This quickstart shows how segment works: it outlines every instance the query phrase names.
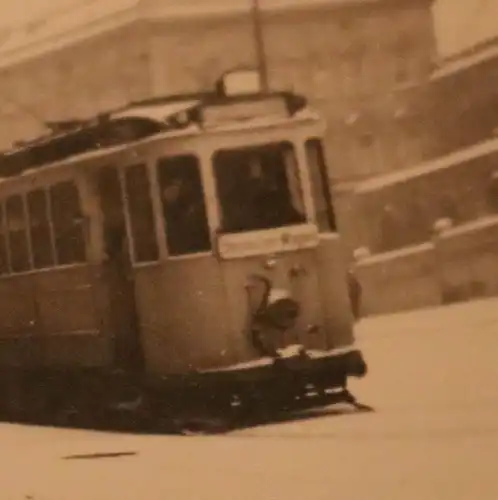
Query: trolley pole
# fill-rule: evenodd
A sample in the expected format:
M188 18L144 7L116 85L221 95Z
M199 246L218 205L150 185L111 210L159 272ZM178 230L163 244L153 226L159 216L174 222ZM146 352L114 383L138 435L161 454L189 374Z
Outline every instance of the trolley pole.
M265 92L269 91L268 73L266 53L262 25L262 19L260 5L260 0L252 0L252 21L254 32L254 36L256 53L257 63L259 71L261 89Z

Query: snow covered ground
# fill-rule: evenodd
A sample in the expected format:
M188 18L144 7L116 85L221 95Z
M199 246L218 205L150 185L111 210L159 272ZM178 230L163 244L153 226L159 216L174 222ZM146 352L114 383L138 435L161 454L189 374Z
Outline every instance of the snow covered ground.
M370 363L371 373L366 379L356 382L351 386L361 400L376 407L376 413L334 415L240 431L224 437L168 437L124 435L0 425L0 500L205 500L363 500L498 500L498 299L446 308L365 320L358 325L358 338ZM76 454L120 452L137 454L110 458L68 460L63 457Z

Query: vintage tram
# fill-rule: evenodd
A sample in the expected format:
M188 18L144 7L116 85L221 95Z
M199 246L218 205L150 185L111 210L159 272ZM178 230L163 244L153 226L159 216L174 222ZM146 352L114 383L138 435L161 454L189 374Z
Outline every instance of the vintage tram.
M243 416L321 406L340 401L358 404L346 388L348 377L364 377L367 365L355 344L353 309L348 291L347 265L337 230L322 146L324 123L307 105L306 99L291 92L261 92L251 71L233 71L222 76L212 91L136 102L89 120L60 123L46 136L21 144L2 155L0 193L0 406L3 416L37 415L53 422L69 414L90 419L118 411L172 419L183 424L198 419L235 421Z

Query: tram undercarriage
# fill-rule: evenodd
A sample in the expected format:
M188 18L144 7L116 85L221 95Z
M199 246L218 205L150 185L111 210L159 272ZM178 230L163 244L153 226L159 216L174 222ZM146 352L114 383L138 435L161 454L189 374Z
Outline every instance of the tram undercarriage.
M360 351L356 350L308 351L292 346L283 352L280 357L272 360L264 359L242 365L237 365L224 369L198 373L182 381L171 379L166 381L162 388L170 387L160 392L172 394L181 390L181 399L173 398L177 405L178 415L185 411L193 415L206 416L208 425L219 425L221 431L229 428L268 422L296 412L317 408L321 408L338 403L347 403L360 411L372 411L371 407L359 403L347 388L347 377L362 377L366 375L367 367ZM185 422L188 426L195 421L195 417L191 422L187 417Z
M96 371L40 371L24 372L11 370L1 373L3 400L0 416L3 420L36 424L90 428L96 429L158 432L178 434L201 433L221 433L243 427L267 423L294 416L303 411L341 403L349 404L358 411L372 411L371 407L359 403L347 388L347 377L363 377L368 369L359 350L306 351L290 347L277 359L261 359L253 362L221 369L172 376L158 380L141 381L122 372Z

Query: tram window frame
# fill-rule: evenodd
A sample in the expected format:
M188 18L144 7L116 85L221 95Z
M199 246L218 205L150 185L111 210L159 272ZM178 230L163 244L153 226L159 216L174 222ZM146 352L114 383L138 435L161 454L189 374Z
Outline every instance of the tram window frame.
M153 262L157 262L160 257L160 251L156 226L156 216L152 197L151 182L148 164L145 162L139 162L126 166L123 170L123 191L126 209L128 213L130 230L132 259L134 263L141 264ZM133 178L132 174L136 172L140 172L141 180L142 184L138 184L143 192L133 191L137 189L137 177ZM138 192L140 195L140 199L135 196Z
M217 149L212 156L212 166L218 194L218 202L221 218L221 232L229 234L273 229L309 223L309 215L306 207L304 182L301 173L297 148L293 142L288 140L281 140L272 142L228 148ZM231 214L238 212L233 207L241 207L240 196L245 190L239 191L234 175L227 175L230 170L244 170L257 182L253 194L257 197L262 195L262 201L266 201L278 199L284 203L275 210L261 212L254 218L240 211L238 222ZM264 180L271 180L274 188L278 190L277 196L267 197L260 188L269 186ZM280 172L272 159L270 160L271 155L279 153L283 168ZM255 203L254 198L249 196L249 213L253 214L255 207L261 208L261 203ZM257 162L250 162L245 156L252 152L260 155ZM285 218L272 220L264 218L271 213L280 216L285 213ZM280 195L281 191L286 191L286 200ZM243 178L241 175L238 183L242 184ZM233 165L237 161L241 161L241 165ZM285 180L282 185L278 180Z
M78 186L73 180L63 180L49 186L48 191L49 203L55 249L55 266L63 266L83 263L87 261L87 252L84 225L84 218L80 193ZM65 196L60 196L63 192ZM74 212L70 212L69 208Z
M203 182L201 161L199 157L191 153L181 154L161 157L157 160L155 168L160 197L161 217L168 255L172 257L178 257L213 252L208 215L208 209ZM199 226L194 230L185 231L190 222ZM168 202L166 198L167 194L173 198ZM181 207L182 203L186 203L187 207ZM167 193L166 189L172 189Z
M31 262L28 235L28 223L25 203L22 194L17 194L7 197L5 201L6 223L6 231L8 240L10 259L10 269L12 274L17 274L27 272L31 270ZM17 219L14 229L11 228L12 218Z
M44 188L40 188L30 191L26 195L26 202L29 218L29 227L31 242L31 246L32 264L34 269L42 269L55 267L56 261L56 252L54 246L54 238L51 219L50 208L50 202L47 190ZM42 203L37 206L38 201ZM34 198L40 196L38 200ZM36 220L37 224L33 224Z
M6 225L5 220L5 207L3 201L0 204L0 276L8 275L10 272L9 258L8 245L8 234Z
M317 227L320 233L334 233L338 231L336 214L334 209L332 192L330 187L324 148L322 139L315 137L306 140L304 144L305 153L311 191Z

